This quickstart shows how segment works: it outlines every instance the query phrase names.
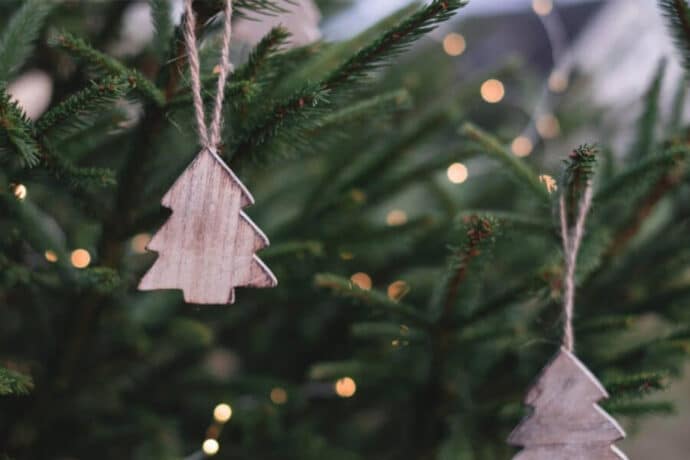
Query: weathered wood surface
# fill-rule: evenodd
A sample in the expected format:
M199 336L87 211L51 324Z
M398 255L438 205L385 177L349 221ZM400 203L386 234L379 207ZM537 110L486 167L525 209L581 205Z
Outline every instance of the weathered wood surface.
M606 390L591 372L571 353L562 347L558 354L545 368L529 392L525 401L533 410L510 435L508 443L525 448L515 456L513 460L619 460L628 458L612 444L625 437L625 433L618 423L595 403L608 397Z
M162 199L162 204L173 211L169 219L153 237L147 248L158 253L158 258L139 283L139 290L172 289L182 289L186 302L200 304L225 304L234 302L234 288L239 286L270 287L277 285L277 280L268 267L254 253L269 245L269 240L241 209L254 203L253 197L239 180L213 150L203 149L177 180Z

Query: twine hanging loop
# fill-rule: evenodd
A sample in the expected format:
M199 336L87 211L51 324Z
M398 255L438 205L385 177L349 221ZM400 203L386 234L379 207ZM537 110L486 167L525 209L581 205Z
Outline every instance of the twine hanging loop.
M201 145L206 148L215 149L220 142L221 137L222 117L222 110L227 79L230 68L230 55L229 51L232 32L232 0L225 0L221 56L218 68L218 78L210 128L206 126L205 111L201 90L201 78L199 54L196 33L196 20L192 5L193 0L185 0L185 17L183 33L190 70L191 86L198 134Z
M591 183L588 181L584 192L581 198L575 224L571 229L568 222L565 195L561 194L559 203L560 213L560 223L565 263L563 305L564 311L564 322L563 345L568 351L573 352L575 344L573 323L574 311L575 285L575 274L577 257L584 234L585 224L587 216L591 207L593 194Z

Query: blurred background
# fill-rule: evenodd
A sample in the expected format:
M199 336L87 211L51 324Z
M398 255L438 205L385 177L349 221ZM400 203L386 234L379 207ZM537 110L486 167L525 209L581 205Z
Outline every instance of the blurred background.
M676 114L679 82L684 80L683 64L655 0L472 0L461 12L417 41L377 82L377 93L398 84L414 95L414 103L397 94L396 104L416 116L445 99L444 118L426 121L443 126L435 145L449 151L464 120L492 130L513 156L531 163L546 186L557 177L564 158L577 144L598 142L619 162L639 141L640 125L651 90L658 98L656 133L675 116L687 121L685 106ZM233 424L226 435L228 458L248 458L239 446L281 439L292 419L309 412L309 400L357 398L368 386L352 371L331 383L320 383L316 363L355 355L356 344L344 339L346 326L361 318L348 309L345 318L335 313L337 304L312 291L315 272L337 270L319 259L331 256L344 266L341 273L362 290L378 286L392 300L421 297L434 276L411 270L403 277L400 267L374 268L384 256L373 250L370 261L351 260L366 244L340 242L334 229L319 249L305 248L296 269L278 253L266 257L277 257L277 275L291 288L305 293L303 299L282 291L274 297L262 293L241 313L203 313L165 337L172 341L182 336L200 341L183 359L180 369L200 360L218 386L193 385L187 373L179 381L205 395L188 398L182 405L191 416L179 425L159 414L179 410L168 400L144 424L166 427L155 432L160 444L176 446L170 450L197 459L218 449L218 444L204 442L202 450L190 451L196 440L217 439L224 423ZM282 10L264 14L238 15L234 22L233 64L240 69L256 45L275 26L284 25L291 35L283 49L297 61L328 42L361 43L371 28L400 11L412 11L419 4L405 0L296 0L280 2ZM142 330L117 338L145 355L153 343L147 337L162 333L163 318L191 315L173 294L133 294L132 283L152 259L143 249L162 219L156 206L163 190L193 151L188 115L169 114L171 139L150 144L178 159L177 163L154 177L162 185L141 189L148 211L157 213L142 226L120 237L125 242L121 276L129 286L116 296ZM106 53L138 67L146 76L156 74L147 57L155 37L151 1L65 1L58 26L90 36ZM690 452L690 374L686 365L684 378L675 379L665 391L651 398L675 401L675 413L622 419L631 437L618 445L633 459L685 460ZM279 186L296 187L289 177L296 169L314 177L326 167L311 159L273 175L259 166L238 164L259 204L248 211L275 241L320 240L318 232L297 232L292 217L297 214ZM34 121L76 87L74 76L82 68L39 44L37 55L10 79L7 91ZM505 191L484 199L479 184L494 184L495 172L484 160L443 154L439 166L427 173L436 190L430 194L456 211L506 203ZM26 263L38 270L58 260L79 269L105 261L95 222L56 205L61 216L40 221L64 248L63 255L51 247ZM428 218L430 197L414 187L373 200L362 221L387 229L403 228ZM319 422L330 411L357 413L353 422L365 432L384 428L386 416L369 408L362 410L325 405L304 431L319 431ZM121 100L109 134L119 137L146 118L146 104ZM337 204L347 210L364 202L379 179L372 174L363 186L350 189ZM28 176L13 193L17 196L49 198L51 189L39 178ZM6 420L2 432L21 450L36 433L22 425L16 432ZM336 444L376 450L376 443L368 444L335 430L322 436L337 440ZM418 237L405 234L391 253L407 263ZM131 405L113 396L113 400L96 411L117 418ZM381 123L391 138L398 135L395 115L376 113L372 124ZM270 348L294 346L300 356L292 370L289 356L272 355ZM4 325L7 337L25 335L18 314ZM21 358L4 357L18 369L30 369L39 351ZM172 24L180 24L182 0L170 1ZM316 336L325 332L335 334L330 353ZM140 447L135 458L177 458L149 455L153 447ZM289 158L301 145L302 139L279 149ZM423 165L429 145L423 143L413 164ZM16 10L19 2L1 4L4 19ZM646 315L641 329L655 330L658 324ZM271 311L290 303L290 312L271 317ZM283 80L271 82L277 89L292 82L281 69ZM153 377L141 377L141 381L120 383L126 390ZM100 146L84 133L80 145ZM432 254L441 264L445 242ZM240 300L256 295L247 289L239 291ZM292 315L302 315L299 326L290 326ZM59 29L48 21L46 37ZM364 232L371 229L363 225L346 232ZM336 149L326 141L313 148ZM305 66L303 81L314 81ZM205 417L210 418L216 417L206 432ZM32 458L53 458L43 451ZM19 404L12 403L7 412L18 411ZM326 441L309 438L312 447ZM251 438L253 429L267 433ZM285 419L280 419L282 407L287 404ZM297 409L289 408L295 393ZM407 280L416 276L420 287ZM365 147L353 142L350 150Z

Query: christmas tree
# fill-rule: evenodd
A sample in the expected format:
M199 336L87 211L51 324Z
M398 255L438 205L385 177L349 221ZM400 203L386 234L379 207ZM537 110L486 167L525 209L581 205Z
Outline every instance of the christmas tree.
M544 460L558 457L571 460L584 459L618 460L628 458L611 443L624 438L625 433L617 422L602 410L596 403L601 400L608 397L606 390L591 372L569 351L562 349L542 373L528 394L525 402L533 408L533 413L524 420L510 435L509 442L513 445L525 447L523 451L513 458L523 460Z
M257 253L279 280L277 288L239 290L232 308L199 308L184 301L202 295L180 282L173 291L137 291L138 283L149 269L162 270L173 255L167 235L186 210L169 199L199 151L180 17L173 1L62 2L5 0L0 7L0 459L195 459L217 452L217 458L276 460L334 459L491 460L512 458L519 450L504 441L524 415L520 400L561 339L562 257L553 187L576 191L586 168L596 171L594 202L578 263L577 353L612 395L600 406L624 425L654 416L672 419L673 401L662 390L680 378L690 351L690 253L689 132L683 114L687 84L659 67L638 107L626 107L627 119L639 112L628 142L610 142L619 131L603 122L585 71L557 79L558 99L532 136L521 134L543 91L555 96L530 65L516 60L486 64L496 50L496 18L469 16L461 0L430 0L407 6L361 31L351 23L338 29L343 40L292 44L289 29L273 27L255 43L233 36L233 73L226 86L223 138L217 154L257 199L246 212L271 241L270 248L241 212L251 201L223 168L218 180L230 181L219 200L239 200L222 216L239 221L254 243L240 252L247 270L233 279L221 270L225 251L206 251L202 271L226 279L223 295L203 300L229 301L233 287L273 280L254 257ZM207 107L215 90L221 0L195 0L202 78ZM682 59L690 55L687 4L682 1L661 1ZM236 22L279 16L288 1L234 0ZM47 106L33 112L13 97L30 76L52 90ZM347 2L316 1L328 25L347 9ZM132 41L138 10L154 25L152 35ZM677 87L672 108L663 104L662 83ZM582 142L599 143L598 155L568 155L596 150ZM213 229L185 232L182 241Z
M182 288L186 302L205 304L234 303L234 286L273 287L278 283L273 274L254 253L268 245L268 239L241 209L253 203L253 198L236 176L212 150L204 149L163 197L163 206L176 210L171 218L149 243L148 248L161 254L158 260L144 276L139 285L141 290ZM180 210L176 205L184 206Z

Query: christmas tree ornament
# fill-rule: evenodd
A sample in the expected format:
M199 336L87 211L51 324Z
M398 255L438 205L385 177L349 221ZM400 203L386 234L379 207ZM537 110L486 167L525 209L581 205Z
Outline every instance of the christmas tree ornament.
M229 58L232 7L231 0L226 2L221 58L216 95L211 124L207 130L201 90L200 70L192 0L185 0L185 19L184 36L187 49L196 119L202 150L163 197L162 205L172 210L172 216L154 236L146 248L159 253L158 258L139 283L139 290L182 289L185 302L200 304L225 304L235 302L234 288L239 286L272 287L277 285L277 280L268 267L254 254L269 244L267 237L241 209L254 203L253 197L217 153L221 130L224 90L230 65Z
M525 403L534 410L526 417L510 435L508 442L524 449L515 456L513 460L626 460L627 458L613 443L624 438L625 433L618 423L596 403L608 397L606 390L598 380L574 354L574 333L572 323L574 308L575 270L577 255L584 231L586 217L592 202L592 190L589 182L580 201L579 209L574 228L569 229L564 194L560 200L560 219L565 258L564 299L564 309L565 313L563 343L558 353L544 369L525 399Z

